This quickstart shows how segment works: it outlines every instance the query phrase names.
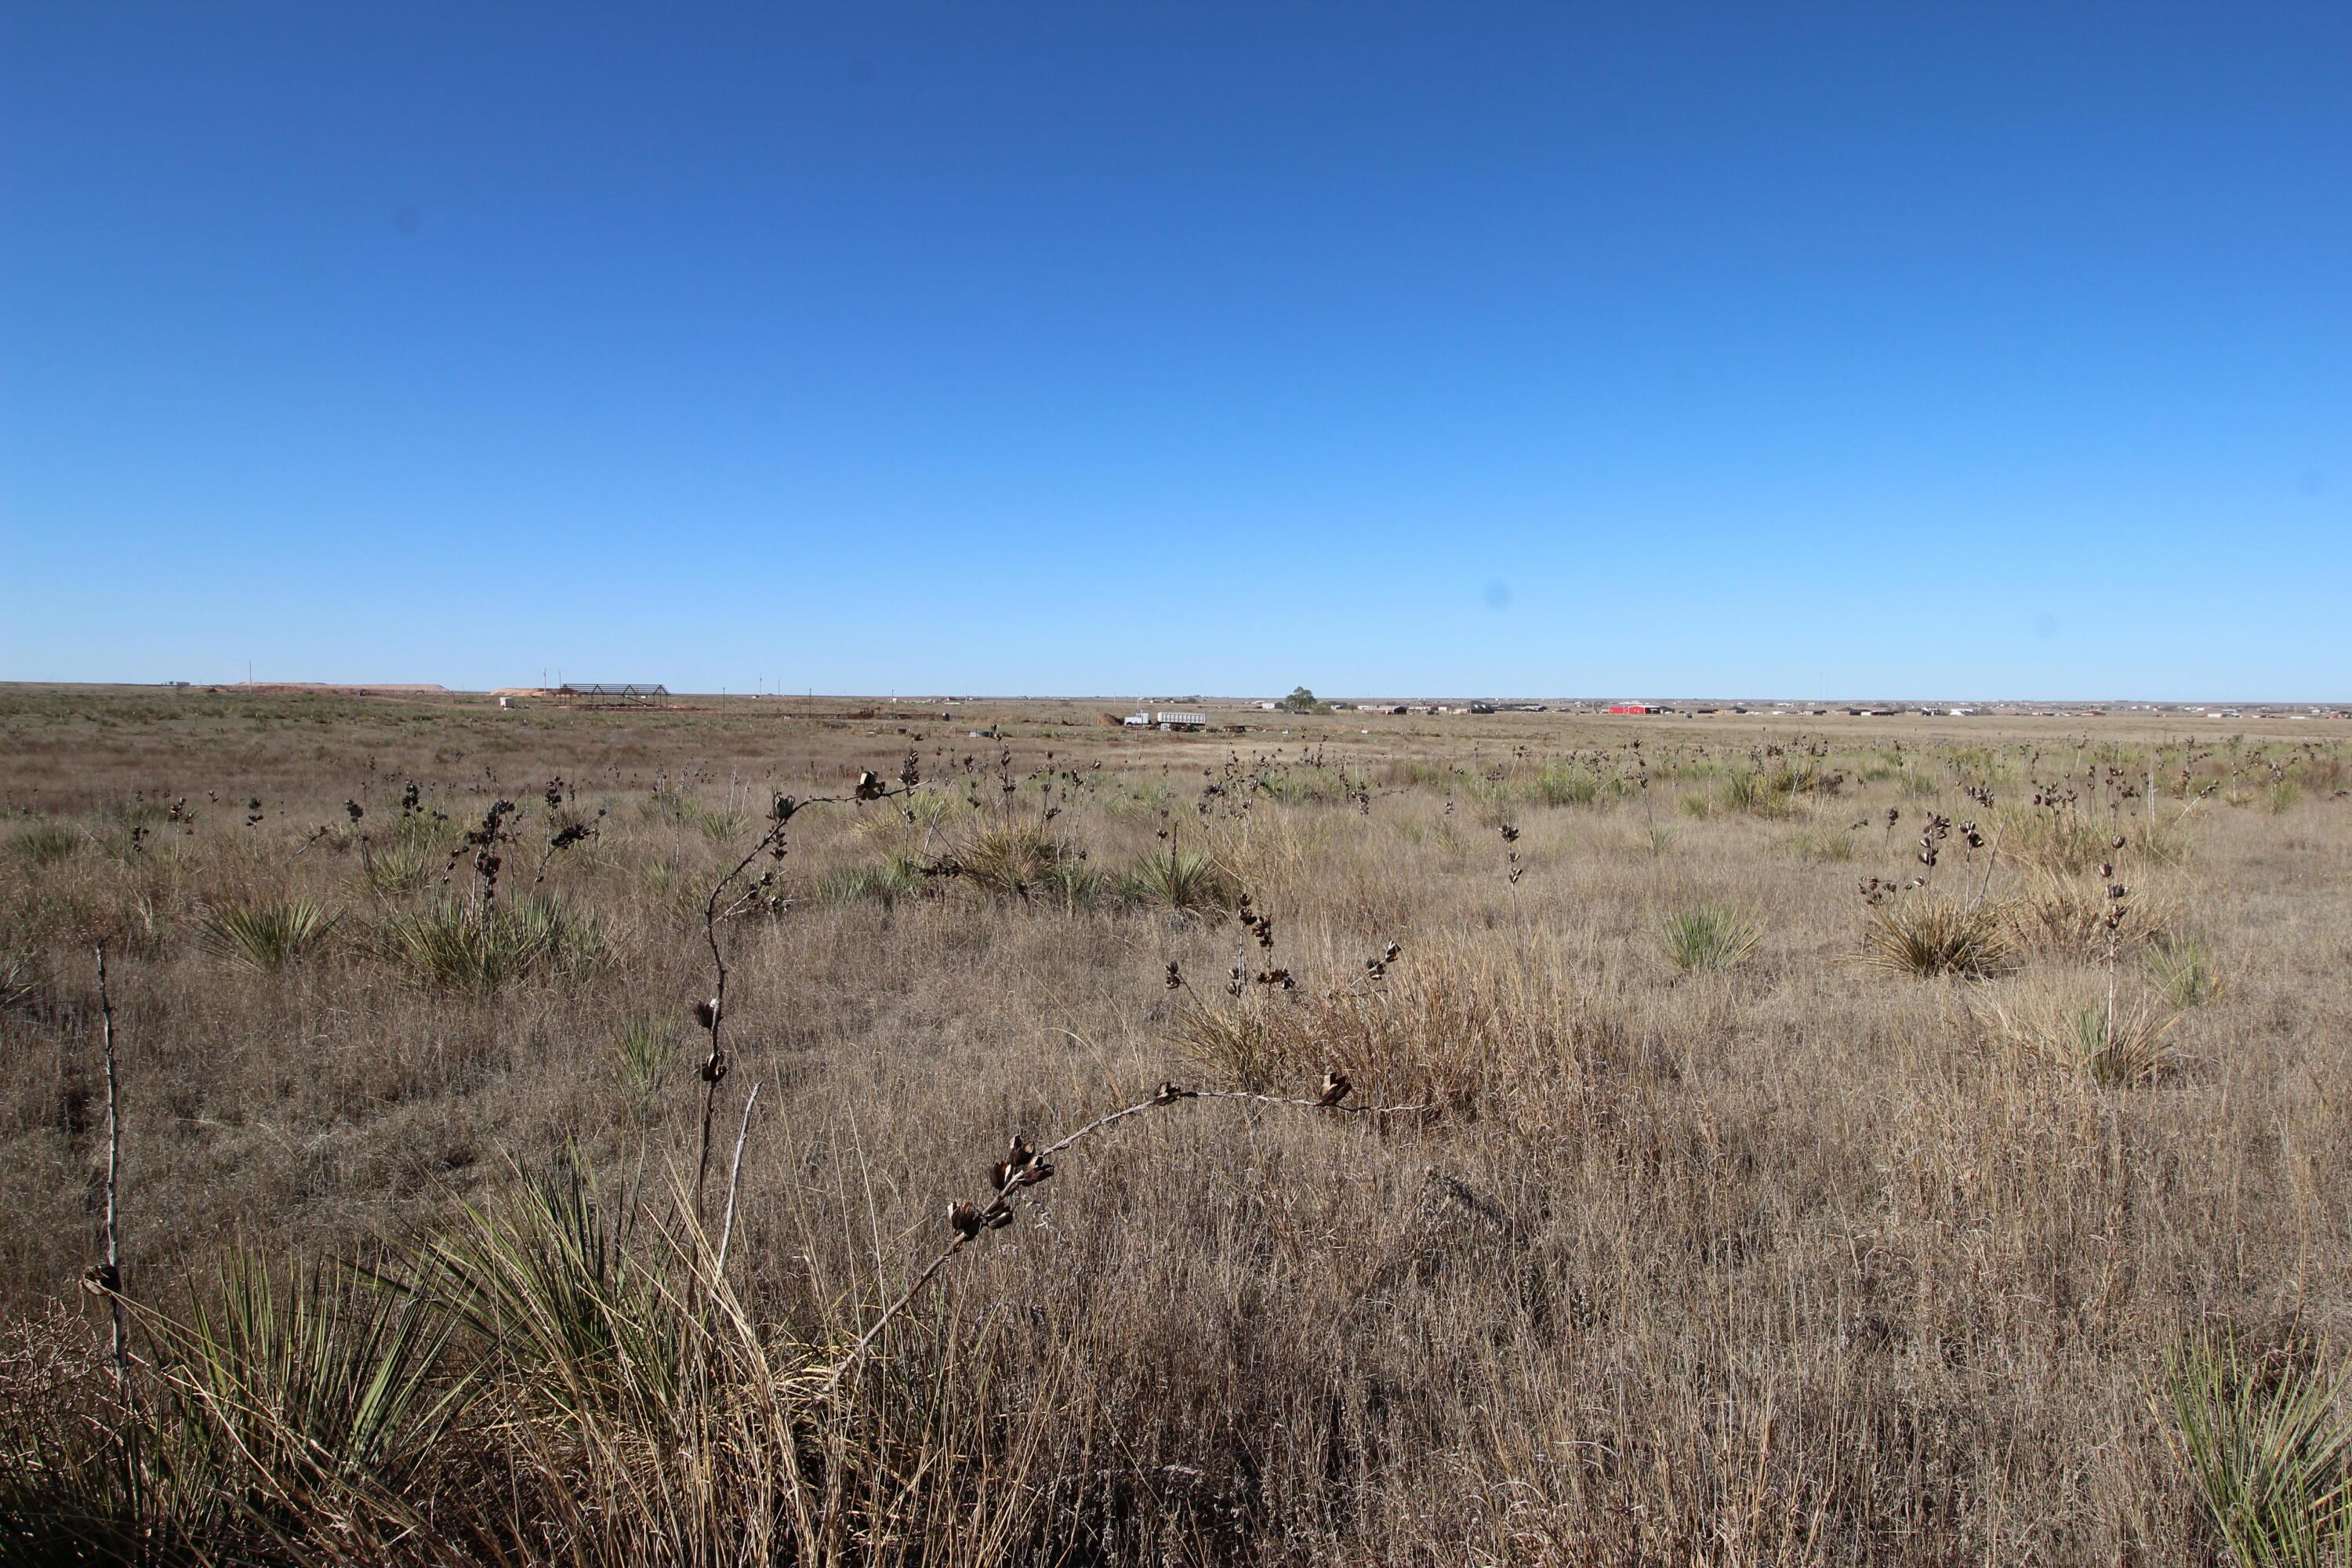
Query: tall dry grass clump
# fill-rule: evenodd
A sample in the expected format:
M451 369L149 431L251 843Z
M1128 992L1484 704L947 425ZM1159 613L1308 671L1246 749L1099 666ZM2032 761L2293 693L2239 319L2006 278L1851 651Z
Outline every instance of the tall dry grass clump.
M1210 990L1186 984L1172 1019L1173 1043L1216 1084L1263 1090L1310 1080L1316 1073L1337 1066L1377 1101L1431 1106L1436 1115L1535 1126L1574 1110L1582 1082L1610 1071L1627 1049L1622 1022L1595 986L1578 979L1566 954L1551 944L1509 945L1449 932L1322 984L1245 964L1244 980Z

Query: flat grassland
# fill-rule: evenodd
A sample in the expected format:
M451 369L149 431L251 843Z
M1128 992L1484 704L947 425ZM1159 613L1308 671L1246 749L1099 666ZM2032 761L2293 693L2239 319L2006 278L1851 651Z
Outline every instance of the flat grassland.
M499 710L483 701L0 688L0 1556L324 1562L2162 1563L2284 1550L2332 1533L2329 1381L2352 1334L2352 731L2315 722L2230 735L2100 720L1245 716L1247 734L1129 734L1085 704L743 702L675 711ZM87 1268L104 1256L109 1095L92 947L103 940L120 1073L123 1366ZM1081 1139L987 1217L1010 1137L1051 1142L1168 1083L1191 1090ZM705 1081L715 934L727 968L716 1089ZM2265 1492L2268 1522L2231 1521L2232 1488Z

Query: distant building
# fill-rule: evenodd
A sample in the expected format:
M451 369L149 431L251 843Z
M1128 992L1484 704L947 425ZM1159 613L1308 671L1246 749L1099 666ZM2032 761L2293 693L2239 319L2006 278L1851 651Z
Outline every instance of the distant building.
M1606 713L1613 715L1643 715L1651 713L1654 710L1650 704L1633 702L1612 703L1604 710Z
M556 695L569 706L585 707L667 706L670 696L665 684L643 682L568 682L556 689Z

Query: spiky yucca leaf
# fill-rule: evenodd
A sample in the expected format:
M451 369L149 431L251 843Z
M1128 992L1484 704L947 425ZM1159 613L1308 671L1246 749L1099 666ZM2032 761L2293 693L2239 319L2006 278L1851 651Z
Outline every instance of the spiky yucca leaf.
M2352 1426L2341 1410L2345 1378L2324 1374L2299 1356L2255 1357L2225 1336L2208 1333L2174 1349L2167 1357L2166 1387L2175 1421L2179 1448L2231 1561L2241 1568L2340 1568L2352 1559Z

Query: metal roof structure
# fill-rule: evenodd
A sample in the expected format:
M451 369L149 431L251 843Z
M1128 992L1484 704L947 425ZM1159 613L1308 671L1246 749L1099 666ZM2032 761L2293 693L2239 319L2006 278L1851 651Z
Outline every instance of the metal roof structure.
M653 697L668 695L666 685L659 683L645 683L568 682L558 689L562 692L582 696L615 697Z

